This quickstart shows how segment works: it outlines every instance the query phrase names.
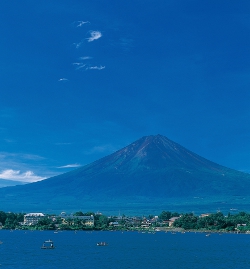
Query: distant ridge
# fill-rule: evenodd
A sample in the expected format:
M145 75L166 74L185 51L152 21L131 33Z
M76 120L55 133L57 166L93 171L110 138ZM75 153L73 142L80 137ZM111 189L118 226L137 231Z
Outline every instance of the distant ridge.
M0 203L6 209L11 210L19 208L23 210L64 210L68 209L105 210L111 211L120 209L133 212L167 209L179 207L194 208L198 210L201 206L211 208L231 207L237 205L246 206L249 200L250 180L250 175L214 163L190 151L178 144L161 135L146 136L115 152L90 164L67 173L38 182L21 186L0 189Z
M0 179L0 188L11 186L13 186L27 184L26 182L14 181L12 180Z

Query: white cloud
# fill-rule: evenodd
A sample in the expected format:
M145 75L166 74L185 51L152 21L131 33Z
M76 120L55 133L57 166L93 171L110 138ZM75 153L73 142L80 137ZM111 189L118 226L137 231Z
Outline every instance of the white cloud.
M100 38L101 36L102 38L102 33L99 31L92 31L90 32L90 36L91 37L87 38L88 42L91 42Z
M85 69L87 70L100 70L105 69L105 66L91 66L87 68Z
M80 27L84 25L85 24L91 23L88 21L78 21L77 24L78 22L77 27Z
M6 169L8 170L4 170L0 173L0 177L1 179L12 180L19 181L31 183L32 182L40 181L46 178L38 176L37 176L31 171L27 171L23 173L20 172L20 170Z
M68 81L68 79L66 78L61 78L57 81Z
M101 36L102 38L102 33L99 31L90 31L90 37L86 38L88 41L89 42L91 42L100 38ZM73 44L76 48L77 49L81 47L83 43L83 40L77 43L73 43Z
M77 164L70 164L63 166L57 167L60 168L76 168L81 166L82 165L75 163Z

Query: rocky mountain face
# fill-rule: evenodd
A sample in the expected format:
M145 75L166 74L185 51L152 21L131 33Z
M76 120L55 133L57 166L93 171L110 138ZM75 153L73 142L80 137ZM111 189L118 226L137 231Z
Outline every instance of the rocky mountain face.
M238 203L247 203L250 187L250 175L221 166L197 155L165 137L160 135L144 137L114 153L85 166L70 172L38 182L21 186L0 189L0 203L7 208L17 205L14 201L18 201L18 205L22 210L26 210L30 208L43 210L50 209L58 210L75 209L97 210L101 208L106 209L121 209L135 212L152 208L157 208L165 206L207 205L226 205ZM165 210L170 208L162 208Z

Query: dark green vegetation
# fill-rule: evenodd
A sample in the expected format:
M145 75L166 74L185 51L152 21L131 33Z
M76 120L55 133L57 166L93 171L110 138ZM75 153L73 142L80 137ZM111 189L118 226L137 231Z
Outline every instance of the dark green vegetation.
M219 213L208 215L210 216L202 217L196 216L192 213L184 214L178 219L174 223L174 227L182 228L185 230L195 230L216 231L239 231L243 232L250 231L250 214L244 213L246 212L241 212L235 215L229 214L225 217L220 211Z
M189 211L194 210L199 212L221 210L228 212L231 207L235 207L241 210L246 210L250 200L250 175L224 167L205 159L177 144L162 135L144 137L124 148L112 154L83 167L67 173L35 183L19 186L0 189L0 204L4 210L19 211L39 211L52 212L66 210L74 210L78 208L99 210L117 214L120 210L125 213L130 212L156 212L167 207L173 210L183 210L184 206Z
M90 216L90 214L94 216L94 225L88 225L86 222L76 218L69 218L65 219L61 216L53 215L47 215L41 219L35 225L24 225L23 223L25 214L21 213L6 213L0 210L0 222L3 229L46 230L151 230L153 231L159 229L166 231L169 230L173 230L180 228L183 230L193 231L228 232L250 232L250 214L243 212L236 214L232 214L224 215L220 212L206 216L197 216L192 213L181 214L164 211L157 217L151 215L144 217L128 217L124 215L119 217L113 216L109 217L99 214L95 214L92 212L83 213L80 211L75 213L74 216ZM177 217L170 228L169 223L173 217Z
M6 213L2 211L0 211L0 224L3 228L8 229L14 229L20 226L20 222L23 222L24 216L24 214L22 213L11 213L13 212Z

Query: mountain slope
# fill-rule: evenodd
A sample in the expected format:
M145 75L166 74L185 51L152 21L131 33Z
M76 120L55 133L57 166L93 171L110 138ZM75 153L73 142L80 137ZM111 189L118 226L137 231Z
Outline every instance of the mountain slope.
M35 208L50 207L55 209L84 208L88 206L88 210L108 207L130 208L134 210L144 207L156 207L160 204L170 203L186 204L194 203L199 204L204 203L200 198L206 198L206 203L223 200L231 201L233 197L249 196L250 182L250 175L233 170L219 165L203 158L161 135L144 137L116 152L90 164L70 172L38 182L22 186L0 189L0 201L5 206L11 206L15 200L24 208L35 207Z

